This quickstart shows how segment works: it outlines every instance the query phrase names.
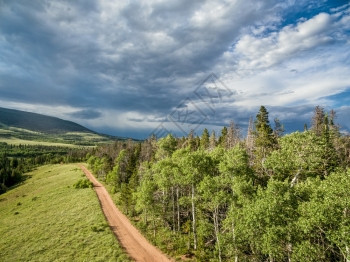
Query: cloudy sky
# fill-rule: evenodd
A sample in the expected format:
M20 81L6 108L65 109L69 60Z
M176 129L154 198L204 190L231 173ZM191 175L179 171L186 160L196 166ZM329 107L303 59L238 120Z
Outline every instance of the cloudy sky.
M74 121L97 131L114 135L144 138L153 132L159 135L170 130L181 136L193 128L199 135L204 126L217 131L232 120L240 125L244 133L250 116L255 116L260 106L265 105L270 113L271 120L277 116L289 131L303 129L304 123L309 123L314 107L319 104L327 110L334 108L338 115L337 122L346 130L350 130L350 5L346 0L288 0L284 1L260 0L195 1L181 0L143 0L139 1L83 0L0 0L0 107L4 107L46 114Z

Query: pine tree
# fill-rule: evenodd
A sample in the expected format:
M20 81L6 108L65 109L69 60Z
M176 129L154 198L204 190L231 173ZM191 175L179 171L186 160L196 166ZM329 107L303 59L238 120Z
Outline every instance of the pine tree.
M276 144L276 142L275 138L273 134L273 131L270 125L268 117L268 112L264 106L261 106L259 112L256 117L255 125L256 133L256 139L255 143L257 147L260 147L266 149L263 151L269 151L267 150L273 149Z
M231 120L230 125L227 131L225 147L228 149L232 148L237 144L239 143L240 139L240 131L237 125L232 121Z
M308 127L306 123L304 125L304 131L308 131Z
M267 156L276 148L277 144L277 140L269 123L268 113L265 107L261 105L259 112L256 117L255 126L255 134L256 132L254 155L254 164L255 170L259 178L259 183L264 186L266 185L268 179L267 174L264 167L264 162Z
M218 140L218 144L222 146L223 147L225 147L226 140L228 129L227 131L227 127L223 127L221 131L221 134Z
M322 152L322 156L324 169L323 173L325 177L329 175L338 166L339 162L338 156L335 149L332 137L331 136L329 124L328 116L329 115L325 114L324 119L324 123L323 130L321 136Z
M201 140L199 136L196 136L195 139L195 149L193 150L198 150L200 147Z
M191 151L195 151L196 149L196 142L194 134L194 130L191 130L188 135L186 142L186 146L190 147Z
M128 183L130 178L129 173L128 167L130 159L128 153L126 149L123 149L115 160L115 164L112 171L109 172L106 179L106 182L114 186L114 190L115 192L119 190L120 190L122 182L123 183Z
M205 128L203 131L202 136L200 142L200 147L201 149L205 150L209 148L209 133L207 129Z
M323 133L324 129L324 121L325 115L324 108L320 107L321 106L316 106L314 110L314 114L312 118L312 125L311 129L319 136Z

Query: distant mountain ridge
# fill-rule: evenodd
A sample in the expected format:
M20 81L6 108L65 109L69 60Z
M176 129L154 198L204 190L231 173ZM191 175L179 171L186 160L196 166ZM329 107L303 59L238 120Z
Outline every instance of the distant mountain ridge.
M71 132L80 132L97 133L85 127L71 121L63 120L59 118L35 113L22 111L18 110L4 108L0 107L0 125L6 126L13 127L21 128L33 131L51 134L57 134Z

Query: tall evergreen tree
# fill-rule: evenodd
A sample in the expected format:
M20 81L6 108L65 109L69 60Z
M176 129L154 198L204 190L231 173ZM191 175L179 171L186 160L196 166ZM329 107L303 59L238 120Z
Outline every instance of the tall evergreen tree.
M331 136L329 125L328 115L326 114L324 118L324 124L323 131L321 135L322 146L320 147L324 150L322 150L322 155L324 170L324 176L328 176L331 172L335 170L339 163L338 155L336 153L334 146L334 141Z
M223 127L221 131L221 134L218 140L218 144L222 146L223 147L225 147L226 140L228 129L227 131L227 127Z
M113 191L116 192L121 189L121 184L124 183L128 183L131 175L129 173L128 166L130 159L128 153L126 149L123 149L119 154L115 161L115 165L112 171L109 172L106 179L107 183L111 183L114 187Z
M264 168L264 162L267 156L276 148L277 144L277 140L269 123L268 112L264 106L261 106L259 111L256 117L255 126L255 130L256 136L255 141L254 160L254 164L257 175L259 179L259 183L264 186L266 185L268 179L267 174Z
M194 135L194 130L191 130L188 135L186 143L186 146L190 147L191 151L195 151L197 148L197 144L196 139Z
M315 135L320 135L323 133L324 129L324 121L325 115L324 108L323 108L320 106L316 106L314 110L314 114L312 118L312 125L311 129L317 134Z
M209 148L209 133L207 129L205 128L203 131L202 136L200 142L200 147L201 149L205 150Z
M256 117L255 125L256 133L256 139L255 143L257 147L260 147L264 149L264 152L266 152L272 149L273 149L276 144L276 140L273 134L273 131L270 125L268 117L268 112L264 106L261 106L259 112Z

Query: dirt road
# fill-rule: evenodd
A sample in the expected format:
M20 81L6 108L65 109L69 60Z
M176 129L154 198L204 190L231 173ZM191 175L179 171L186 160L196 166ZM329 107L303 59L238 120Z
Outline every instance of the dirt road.
M115 205L107 191L102 184L98 182L96 178L84 166L80 166L88 178L94 185L94 189L97 195L106 218L112 230L117 237L120 243L125 249L132 259L136 261L151 262L160 262L171 261L158 249L149 243L141 234L130 222L127 217L120 212Z

